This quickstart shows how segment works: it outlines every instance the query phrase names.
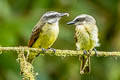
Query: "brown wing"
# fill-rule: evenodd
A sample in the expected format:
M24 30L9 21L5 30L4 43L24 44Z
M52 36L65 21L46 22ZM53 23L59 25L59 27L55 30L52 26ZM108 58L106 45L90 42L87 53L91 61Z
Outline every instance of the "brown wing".
M32 47L32 46L39 36L39 35L42 30L42 28L45 24L43 22L42 24L38 24L33 28L32 33L30 39L28 43L28 47Z

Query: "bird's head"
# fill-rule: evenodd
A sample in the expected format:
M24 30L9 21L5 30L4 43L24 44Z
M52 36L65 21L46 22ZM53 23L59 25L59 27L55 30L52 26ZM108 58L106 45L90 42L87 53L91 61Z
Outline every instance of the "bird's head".
M46 12L45 15L44 13L41 19L43 21L51 24L57 22L61 19L61 17L65 16L69 16L69 14L67 13L61 13L53 11L48 11L50 12Z
M96 24L96 20L91 16L86 14L82 14L78 16L74 19L74 20L67 23L69 25L73 24L76 25L91 24Z

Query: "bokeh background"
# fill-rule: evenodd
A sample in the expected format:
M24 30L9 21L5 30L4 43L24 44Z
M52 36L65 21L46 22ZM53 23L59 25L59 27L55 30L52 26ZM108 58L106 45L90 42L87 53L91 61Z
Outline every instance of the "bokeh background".
M70 26L66 25L67 22L71 20L78 15L83 14L88 14L93 16L97 20L97 24L99 29L99 35L101 46L102 47L97 48L97 50L106 51L120 51L120 1L118 0L0 0L0 46L27 46L28 41L31 34L32 29L39 19L42 14L48 11L68 12L70 15L69 17L65 17L60 20L60 32L59 36L57 40L52 47L54 48L61 49L68 49L75 50L75 42L73 37L74 35L74 26ZM78 59L78 57L65 57L45 56L38 56L40 57L36 58L34 63L35 71L39 73L38 77L37 75L37 80L120 80L120 58L118 57L92 57L91 60L91 65L92 69L91 74L87 75L80 75L79 72L80 63ZM0 80L21 80L22 78L20 75L20 71L18 62L16 61L17 57L17 54L12 52L8 52L8 53L0 55Z

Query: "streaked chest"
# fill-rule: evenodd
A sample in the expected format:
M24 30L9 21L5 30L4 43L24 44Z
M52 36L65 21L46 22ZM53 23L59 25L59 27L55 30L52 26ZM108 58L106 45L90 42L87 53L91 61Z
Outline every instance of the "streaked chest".
M97 27L93 25L78 25L80 26L76 26L75 32L75 36L76 44L78 50L81 49L87 49L87 50L91 49L95 46L97 41L96 42L97 36Z
M83 25L78 25L80 26L76 26L75 31L75 35L76 41L77 43L80 39L81 42L81 39L88 38L89 38L89 35L87 31L86 30L85 26Z

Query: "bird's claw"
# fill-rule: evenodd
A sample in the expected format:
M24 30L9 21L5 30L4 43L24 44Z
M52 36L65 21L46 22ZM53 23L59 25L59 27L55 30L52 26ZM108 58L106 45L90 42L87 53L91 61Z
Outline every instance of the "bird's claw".
M83 50L84 55L87 55L87 51L85 50Z
M42 53L45 53L46 49L44 48L40 48L42 49Z
M47 48L50 49L55 53L56 53L56 49L52 48Z
M44 52L45 54L46 49L45 48L41 48L43 54ZM39 53L35 56L37 57L41 54Z

